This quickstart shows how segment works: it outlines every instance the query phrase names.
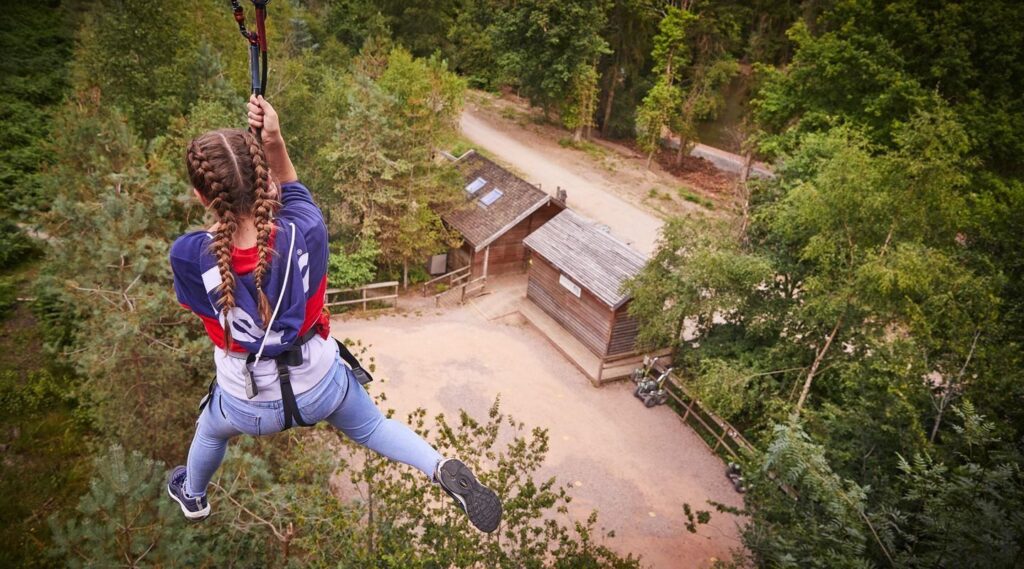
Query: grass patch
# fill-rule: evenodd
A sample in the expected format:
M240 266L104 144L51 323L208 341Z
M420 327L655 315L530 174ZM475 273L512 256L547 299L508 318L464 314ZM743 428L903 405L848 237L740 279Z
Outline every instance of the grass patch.
M715 205L713 201L705 197L695 193L687 188L683 187L679 187L677 191L679 196L686 201L700 205L708 209L715 209Z
M605 149L587 140L576 141L569 137L564 137L558 140L559 145L564 148L571 148L582 151L594 158L598 160L602 160L608 155Z

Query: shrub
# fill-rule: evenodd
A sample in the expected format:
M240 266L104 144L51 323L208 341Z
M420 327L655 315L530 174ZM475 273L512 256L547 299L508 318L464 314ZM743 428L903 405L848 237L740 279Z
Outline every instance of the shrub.
M0 270L6 270L37 254L38 250L30 238L14 223L8 220L0 220Z

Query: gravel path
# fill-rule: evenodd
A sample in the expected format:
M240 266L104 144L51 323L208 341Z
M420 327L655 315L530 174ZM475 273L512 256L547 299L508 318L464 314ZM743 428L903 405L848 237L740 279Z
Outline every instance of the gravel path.
M490 404L500 393L503 411L528 425L549 429L551 448L540 477L556 476L561 484L572 483L570 515L583 521L593 508L599 511L599 525L617 535L607 543L617 551L642 554L645 563L657 568L708 568L715 558L729 558L729 550L740 546L735 517L713 511L711 524L692 534L685 530L682 506L685 501L696 509L710 509L707 499L741 507L742 501L723 476L724 465L666 406L647 410L631 394L631 384L626 381L596 389L535 330L508 308L521 300L522 280L503 289L500 280L495 292L454 309L426 310L419 316L407 312L370 319L336 320L332 328L337 336L357 338L371 345L370 353L376 357L379 381L373 384L372 391L382 390L400 418L421 405L431 416L442 411L450 416L461 409L484 418Z
M618 196L616 188L624 183L620 179L625 173L621 171L614 172L581 164L587 157L578 151L561 148L555 141L523 129L504 128L500 121L491 121L486 115L467 106L461 118L462 133L473 143L508 162L531 183L538 184L548 193L554 194L558 186L567 189L570 207L588 217L609 226L614 234L647 256L653 252L662 221L658 216ZM644 187L660 187L665 184L656 173L638 174L639 179L625 182Z

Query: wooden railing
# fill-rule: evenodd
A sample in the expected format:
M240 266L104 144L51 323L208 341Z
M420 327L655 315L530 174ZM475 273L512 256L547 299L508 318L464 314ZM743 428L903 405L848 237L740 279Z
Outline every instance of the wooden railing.
M486 285L487 276L482 276L467 282L463 282L450 289L435 295L434 298L436 307L440 307L442 300L458 297L459 304L463 304L468 296L484 289Z
M437 284L447 279L447 284L449 289L453 288L458 284L468 279L470 275L471 265L466 265L468 266L457 269L434 278L427 281L421 285L422 296L426 297L431 286L436 287Z
M645 357L657 357L661 363L670 363L671 348L665 348L656 352L636 351L604 358L600 362L595 380L598 385L626 378L631 376L635 368L642 364Z
M363 311L367 309L368 303L381 302L396 308L397 304L399 281L387 281L346 289L327 289L325 307L354 305L361 304ZM337 298L351 293L358 293L359 298L346 299ZM376 294L382 290L387 294Z
M700 437L714 453L726 453L734 459L739 459L745 452L754 451L753 445L742 436L737 429L724 420L702 406L700 400L693 396L673 373L666 381L665 387L675 410L680 413L681 420L696 431Z

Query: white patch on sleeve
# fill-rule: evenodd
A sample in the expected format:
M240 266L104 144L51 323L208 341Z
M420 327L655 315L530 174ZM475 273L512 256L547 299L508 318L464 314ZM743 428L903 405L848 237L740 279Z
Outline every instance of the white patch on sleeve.
M304 294L308 294L309 288L309 252L299 255L298 260L298 265L302 278L303 290Z
M213 301L212 296L213 292L219 287L222 282L222 279L219 273L219 269L215 266L202 274L202 281L207 292L210 297L211 305L217 312L217 308Z

